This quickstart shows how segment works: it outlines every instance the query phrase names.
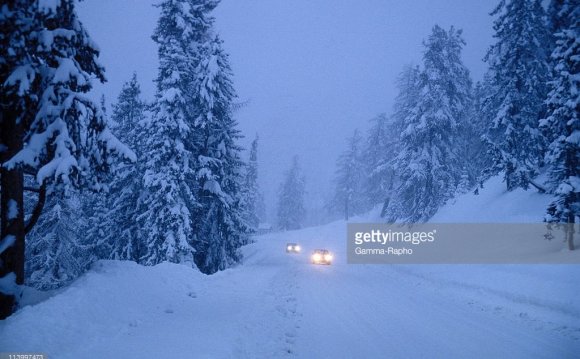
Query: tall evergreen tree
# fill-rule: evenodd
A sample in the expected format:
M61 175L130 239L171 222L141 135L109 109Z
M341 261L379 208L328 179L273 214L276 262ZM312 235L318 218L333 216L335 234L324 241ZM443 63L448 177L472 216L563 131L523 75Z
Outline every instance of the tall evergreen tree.
M47 186L55 189L70 186L100 189L112 164L112 159L118 155L135 160L133 153L112 135L98 106L82 94L90 91L92 78L104 81L104 71L97 61L99 51L77 18L74 0L60 0L40 3L30 0L17 0L3 4L0 10L0 27L5 30L0 33L0 80L2 84L0 96L2 102L0 152L1 191L0 278L4 283L13 282L13 287L24 282L24 234L30 231L40 216L46 198ZM36 178L39 199L28 222L24 222L23 203L23 172L32 173ZM10 314L14 308L15 289L0 288L0 319Z
M100 210L91 217L92 221L89 231L94 243L101 242L101 251L104 258L111 259L132 260L140 263L142 244L142 237L137 220L137 214L136 210L143 187L144 167L142 161L134 164L127 164L118 168L116 177L112 180L107 193L96 198L90 198L94 205L100 205ZM119 139L134 149L139 159L143 158L140 143L145 132L143 125L145 118L146 103L140 98L141 90L135 73L130 80L125 83L118 97L117 103L113 105L113 114L110 122L113 131Z
M390 131L393 136L393 155L389 158L385 158L385 162L381 164L381 169L391 171L396 174L396 166L398 154L401 149L401 137L406 121L416 114L418 101L421 91L421 72L419 66L411 66L407 65L399 75L396 82L398 90L398 94L395 100L391 124L392 129ZM400 184L400 177L397 175L392 178L392 183L389 184L390 190L386 192L381 213L381 217L387 217L394 218L398 216L398 210L395 209L396 202L391 202L396 195L396 191Z
M140 255L141 263L151 265L164 261L193 264L194 247L192 241L194 235L192 222L194 210L200 205L197 200L196 165L197 142L194 140L196 123L196 108L191 99L191 93L194 87L192 79L193 68L199 63L199 51L200 33L205 33L211 25L206 14L214 7L206 8L201 3L199 7L192 7L192 2L184 0L165 0L159 6L162 11L152 39L158 44L159 72L156 81L157 90L150 121L146 125L143 154L145 163L143 192L139 202L137 219L145 240Z
M462 136L462 143L464 150L464 155L463 167L465 171L463 179L464 188L465 192L474 186L482 183L487 177L487 170L492 165L489 150L488 144L485 140L485 137L490 119L488 115L486 115L483 103L486 97L486 88L485 84L481 82L477 82L473 91L473 105L461 132Z
M570 250L574 250L574 225L580 217L580 91L580 42L580 9L574 1L563 1L559 15L563 19L558 23L564 27L555 27L556 46L552 54L555 75L554 79L550 84L550 91L547 98L547 117L540 123L551 141L545 162L550 165L549 176L549 184L555 195L553 202L548 206L546 220L550 223L554 223L563 227L566 241Z
M200 205L193 214L196 238L196 249L195 260L199 269L206 273L212 273L225 268L241 259L241 255L238 249L247 241L247 234L250 228L243 217L247 210L244 206L243 196L244 164L240 158L241 148L236 142L242 137L232 116L232 103L236 96L232 81L232 75L227 54L223 50L221 39L208 33L208 41L201 49L203 55L196 69L194 80L193 102L196 106L197 114L195 126L199 142L196 173L198 184L198 201Z
M292 230L301 228L305 212L304 202L305 190L305 179L303 175L298 161L298 157L294 156L291 167L286 173L279 190L278 209L277 207L278 226L283 230Z
M543 116L545 110L543 103L546 96L550 70L548 65L549 35L545 21L545 13L539 0L502 0L491 14L497 16L494 25L496 43L491 46L485 58L490 67L488 75L491 81L490 96L485 104L494 115L486 137L491 147L494 165L493 172L503 171L507 189L512 190L518 187L527 188L529 184L536 185L532 180L541 164L545 148L545 142L538 128L539 119Z
M148 243L144 244L142 259L147 265L166 260L177 262L193 262L202 272L211 273L223 269L240 259L239 247L246 242L248 227L243 218L242 182L244 165L240 158L241 148L237 145L240 135L232 115L232 101L236 96L231 80L232 76L228 58L222 47L222 42L214 33L211 12L219 2L214 0L167 0L161 3L161 16L153 38L159 45L160 70L157 80L157 97L152 109L152 118L148 126L144 155L147 159L144 181L144 191L140 200L138 220L144 230Z
M255 139L252 141L248 163L246 167L244 191L245 220L253 231L257 230L260 221L259 214L259 208L261 199L261 195L258 183L258 165L257 161L258 141L258 136L256 135Z
M452 27L448 32L436 25L425 45L424 66L420 82L421 89L416 106L403 121L403 131L401 135L401 149L395 165L401 181L387 215L388 220L414 223L428 220L454 193L461 175L462 163L457 144L460 138L459 132L471 107L471 84L468 71L462 63L460 57L462 47L464 43L460 32Z
M392 158L394 158L397 150L399 130L393 125L393 121L384 114L380 114L371 120L371 127L368 132L367 136L362 160L365 166L364 184L366 197L366 207L370 208L380 203L384 203L394 185L395 175L392 164Z
M363 213L368 208L366 198L364 191L364 180L366 176L366 172L365 163L363 157L363 139L358 130L355 130L353 136L347 139L347 149L342 153L337 162L336 179L336 188L332 205L336 211L343 212L346 220L350 219L350 216Z
M101 221L107 217L107 204L103 201L105 197L103 192L82 192L68 187L49 188L43 212L34 228L27 234L26 259L25 268L26 276L25 283L40 289L53 289L66 285L84 273L95 260L109 257L101 257L102 242L102 232L97 236L90 236L105 224ZM102 94L100 102L100 110L104 118L107 118L105 98ZM25 196L25 202L35 202L28 192ZM27 176L26 181L34 187L33 183Z

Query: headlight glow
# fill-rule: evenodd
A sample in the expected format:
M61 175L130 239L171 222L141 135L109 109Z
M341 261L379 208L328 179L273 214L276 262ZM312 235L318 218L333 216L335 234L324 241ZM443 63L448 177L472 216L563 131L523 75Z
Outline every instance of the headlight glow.
M301 247L298 245L294 247L294 250L298 252L301 250Z
M287 246L287 250L289 251L292 250L292 246Z
M317 253L313 255L312 258L315 262L319 262L321 259L321 255L318 253Z
M333 256L330 254L326 254L324 257L325 261L329 261L328 262L332 260Z

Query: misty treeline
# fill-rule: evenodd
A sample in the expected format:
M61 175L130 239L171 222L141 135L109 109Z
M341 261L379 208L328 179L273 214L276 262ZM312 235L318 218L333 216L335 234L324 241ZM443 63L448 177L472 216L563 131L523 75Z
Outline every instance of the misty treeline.
M461 31L452 27L446 30L436 25L423 44L422 66L407 67L401 72L397 83L399 92L391 116L382 114L371 120L371 125L366 136L357 130L347 141L347 148L337 161L336 188L330 207L348 217L381 205L381 216L388 222L414 223L428 221L442 205L459 194L478 190L489 177L501 174L509 192L517 188L532 189L553 194L554 200L547 208L545 221L563 228L568 247L573 250L573 226L580 214L580 74L580 7L575 0L553 0L545 10L539 0L502 0L493 11L495 40L483 59L489 66L483 80L474 84L461 59L461 51L465 44Z
M159 68L154 101L148 103L142 100L137 76L130 74L108 116L104 99L98 104L87 96L94 80L105 81L104 69L98 61L99 50L77 17L74 0L10 0L0 4L0 74L2 108L0 154L1 194L0 281L0 320L15 310L23 283L42 289L58 288L76 278L98 259L131 260L148 266L164 261L189 264L205 273L213 273L241 260L239 248L246 243L257 226L261 200L257 179L258 139L253 140L247 161L239 144L240 135L233 113L238 106L228 57L215 30L212 13L219 0L164 0L159 4L160 16L152 38L158 45Z

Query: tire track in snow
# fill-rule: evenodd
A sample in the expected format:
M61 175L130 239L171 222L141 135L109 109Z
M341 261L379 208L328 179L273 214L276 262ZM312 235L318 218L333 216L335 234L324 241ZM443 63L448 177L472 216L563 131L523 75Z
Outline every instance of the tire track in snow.
M276 337L281 344L282 355L287 356L294 356L296 353L295 346L302 315L298 311L297 299L296 292L299 287L297 270L295 265L284 267L279 272L272 283L272 294L274 298L276 314L281 323L281 333Z
M295 357L295 346L301 315L297 310L297 298L295 293L299 285L297 280L296 263L297 258L290 257L283 252L279 253L276 248L269 252L252 253L247 259L244 270L239 273L245 275L241 282L251 282L254 289L252 295L254 303L252 307L244 316L243 330L236 341L235 358L254 358Z

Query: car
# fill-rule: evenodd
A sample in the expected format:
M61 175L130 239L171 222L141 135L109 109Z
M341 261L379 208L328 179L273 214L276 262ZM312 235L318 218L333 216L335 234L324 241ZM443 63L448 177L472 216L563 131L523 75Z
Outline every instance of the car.
M294 243L287 243L286 248L286 252L289 253L300 253L301 249L301 248L298 244Z
M328 265L332 264L333 256L331 252L325 249L315 249L311 257L311 263L314 264L324 265Z

